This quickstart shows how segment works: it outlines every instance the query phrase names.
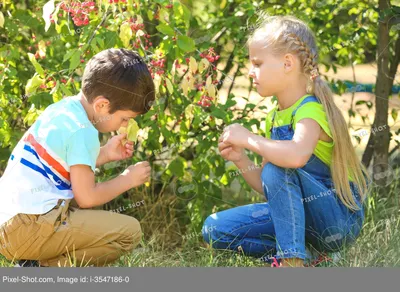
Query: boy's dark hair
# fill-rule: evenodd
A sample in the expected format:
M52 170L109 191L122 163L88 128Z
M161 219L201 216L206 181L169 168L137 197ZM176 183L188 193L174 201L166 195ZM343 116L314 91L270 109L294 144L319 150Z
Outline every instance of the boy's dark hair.
M118 110L129 110L142 114L147 112L155 98L155 87L150 73L146 64L137 52L129 50L112 48L104 51L97 54L90 59L85 68L82 79L82 92L90 103L98 96L103 96L110 101L110 112L111 114Z

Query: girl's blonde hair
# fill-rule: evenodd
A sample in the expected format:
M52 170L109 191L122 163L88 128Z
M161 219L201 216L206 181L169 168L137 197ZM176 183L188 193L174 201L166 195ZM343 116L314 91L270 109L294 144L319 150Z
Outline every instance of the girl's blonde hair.
M352 144L345 120L341 112L334 102L333 98L333 94L328 84L318 75L318 55L316 42L314 34L306 24L300 20L292 16L267 16L263 15L261 18L261 23L250 37L247 43L258 42L264 42L267 48L272 54L279 55L290 53L296 55L299 59L302 65L301 72L308 79L307 92L316 96L322 104L325 110L334 143L332 158L332 162L330 167L333 181L336 193L343 203L346 206L352 210L360 210L354 199L351 190L349 180L349 174L355 184L361 197L361 203L365 200L367 193L367 187L366 178L369 178L366 170L358 158Z

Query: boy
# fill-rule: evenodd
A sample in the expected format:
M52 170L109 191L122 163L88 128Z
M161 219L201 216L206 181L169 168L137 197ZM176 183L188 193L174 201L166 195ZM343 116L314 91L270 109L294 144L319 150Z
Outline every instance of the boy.
M88 63L82 77L82 88L77 96L69 97L49 106L25 134L12 152L4 174L0 181L0 252L9 260L17 259L32 266L70 266L70 258L76 258L76 266L85 265L104 266L116 260L124 253L129 252L137 246L141 238L141 230L139 222L133 217L100 210L87 210L93 207L105 204L124 192L145 183L149 178L151 171L148 161L129 166L120 176L105 182L95 184L94 169L108 162L121 160L131 157L133 153L133 141L121 146L126 134L112 137L105 146L100 147L98 132L105 133L115 131L122 126L126 127L129 120L148 111L148 106L155 98L154 84L147 66L136 52L123 49L109 49L96 54Z

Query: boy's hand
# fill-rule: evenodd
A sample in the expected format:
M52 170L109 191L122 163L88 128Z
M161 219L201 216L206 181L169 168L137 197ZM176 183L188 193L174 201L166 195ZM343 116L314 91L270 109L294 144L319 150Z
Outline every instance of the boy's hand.
M126 145L122 146L122 140L126 139L126 133L122 134L120 134L112 137L106 144L104 147L105 149L105 153L107 156L109 162L122 160L131 157L133 154L134 146L133 142L128 140L125 144Z
M226 127L225 128L222 134L222 142L229 144L232 144L239 147L244 148L245 148L247 144L247 140L250 135L251 134L249 130L240 125L235 123Z
M130 181L131 183L131 188L137 187L143 184L149 180L151 172L151 168L149 162L145 161L141 162L139 162L134 165L129 166L123 173L122 175L126 176Z

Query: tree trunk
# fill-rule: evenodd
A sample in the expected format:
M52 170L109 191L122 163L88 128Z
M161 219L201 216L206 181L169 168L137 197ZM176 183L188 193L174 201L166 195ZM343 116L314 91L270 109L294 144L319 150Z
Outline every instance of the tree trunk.
M390 27L389 23L390 15L383 16L382 18L384 10L390 9L390 2L386 0L379 0L379 10L381 15L378 28L378 40L377 51L378 55L377 62L378 72L376 82L375 94L376 96L376 110L374 122L372 127L371 134L374 146L374 153L373 176L375 183L379 186L386 186L389 173L388 156L388 152L390 139L389 135L390 131L388 124L388 116L389 96L391 95L393 82L389 74L390 47L390 42L389 33Z

